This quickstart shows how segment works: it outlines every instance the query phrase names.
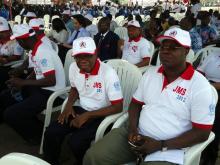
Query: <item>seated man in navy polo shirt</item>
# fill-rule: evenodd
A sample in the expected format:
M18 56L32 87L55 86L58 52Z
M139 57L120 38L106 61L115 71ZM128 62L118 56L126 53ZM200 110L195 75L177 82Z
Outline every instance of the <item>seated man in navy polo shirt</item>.
M69 70L69 77L71 85L71 88L66 106L64 110L60 115L55 123L52 123L47 129L45 133L45 141L43 149L44 151L44 159L53 165L58 165L61 146L63 140L67 134L71 134L69 141L72 150L78 161L78 164L81 164L82 159L92 140L94 139L97 128L105 116L121 112L123 99L119 80L115 70L106 64L101 62L97 59L96 46L92 38L88 37L82 37L73 41L73 50L72 54L77 62L72 63ZM78 98L80 101L80 106L72 106Z

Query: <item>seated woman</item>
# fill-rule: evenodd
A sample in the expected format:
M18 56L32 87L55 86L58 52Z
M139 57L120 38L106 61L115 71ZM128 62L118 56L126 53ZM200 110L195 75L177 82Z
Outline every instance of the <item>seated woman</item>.
M52 30L48 37L52 40L57 43L63 43L67 42L69 35L68 31L67 30L63 21L60 18L56 18L52 20Z

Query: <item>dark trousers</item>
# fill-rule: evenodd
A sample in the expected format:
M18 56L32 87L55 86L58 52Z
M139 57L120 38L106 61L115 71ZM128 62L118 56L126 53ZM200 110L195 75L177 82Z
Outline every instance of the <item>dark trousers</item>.
M81 164L84 155L86 151L90 146L91 142L95 137L96 131L103 118L97 118L99 119L94 119L86 122L81 128L74 128L69 126L69 122L62 125L56 121L56 122L50 124L45 133L44 145L43 147L44 155L44 159L53 165L58 165L59 163L59 157L61 150L61 146L64 139L69 133L71 135L70 136L68 140L69 144L70 147L79 164ZM80 107L74 107L74 109L77 114L81 114L88 111L86 111Z
M60 57L62 64L66 63L65 62L66 55L68 51L69 49L70 51L70 49L58 44L58 51L59 49L58 54L59 58Z
M8 72L10 69L10 67L6 67L0 66L0 91L2 91L2 90L7 88L6 84L5 83L9 78Z
M215 134L215 138L207 147L203 152L202 155L202 165L215 165L216 161L218 157L219 146L220 140L220 90L218 90L218 95L219 99L216 107L215 118L215 119L212 130Z
M11 95L11 94L10 90L6 90L0 93L0 111L3 115L3 118L6 123L10 126L26 140L28 141L33 139L38 140L40 140L43 128L43 123L38 120L37 115L38 114L45 109L47 101L52 92L53 91L46 90L36 87L27 87L22 90L22 92L24 100L20 102L16 102Z

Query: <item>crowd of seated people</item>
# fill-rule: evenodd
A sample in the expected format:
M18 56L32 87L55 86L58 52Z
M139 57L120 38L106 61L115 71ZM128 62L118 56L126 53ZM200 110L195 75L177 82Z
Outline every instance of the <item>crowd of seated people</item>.
M144 158L140 165L169 164L183 164L184 153L182 149L207 140L209 134L212 130L216 135L215 141L208 146L202 157L202 165L215 165L218 155L218 151L220 126L218 121L220 112L219 105L213 96L210 84L214 86L219 93L219 53L210 55L195 68L185 60L190 50L195 54L208 45L213 43L218 45L220 36L220 15L218 11L201 11L198 0L196 0L181 19L177 19L171 16L171 12L179 12L183 10L175 3L173 8L167 4L160 9L157 5L151 8L149 19L143 19L142 15L146 10L138 7L130 7L118 6L118 13L110 13L110 6L101 7L84 5L44 6L40 11L38 6L14 6L14 11L19 9L27 22L10 26L6 18L0 17L0 123L4 122L12 128L30 144L39 145L43 128L43 122L37 117L46 107L48 99L52 93L65 88L67 79L71 86L66 106L56 121L52 121L46 130L43 149L44 153L44 159L53 165L59 165L62 145L65 137L70 133L69 145L79 165L101 165L122 164L136 159L136 152ZM125 60L139 68L157 64L154 60L159 56L160 66L150 67L143 76L130 104L128 126L111 131L99 142L90 148L90 143L94 139L96 131L100 123L106 116L121 112L123 105L123 98L118 76L114 69L104 63L106 60L117 59ZM64 66L67 52L70 50L75 61L69 67L69 77L65 77ZM49 31L45 31L42 13L59 16L50 20L51 24ZM23 63L15 68L5 64L23 59ZM123 25L116 21L116 16L124 16ZM78 98L81 106L72 106ZM139 145L137 148L130 146L127 141L135 145ZM52 44L57 45L57 51ZM176 157L175 161L170 157ZM27 55L24 59L21 57Z

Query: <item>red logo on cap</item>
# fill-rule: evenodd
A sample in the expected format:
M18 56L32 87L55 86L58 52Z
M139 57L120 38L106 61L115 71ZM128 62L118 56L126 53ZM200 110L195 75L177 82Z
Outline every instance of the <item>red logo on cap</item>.
M80 44L80 48L86 48L86 43L82 41Z
M169 36L171 36L175 37L177 33L177 31L173 31L169 33Z

